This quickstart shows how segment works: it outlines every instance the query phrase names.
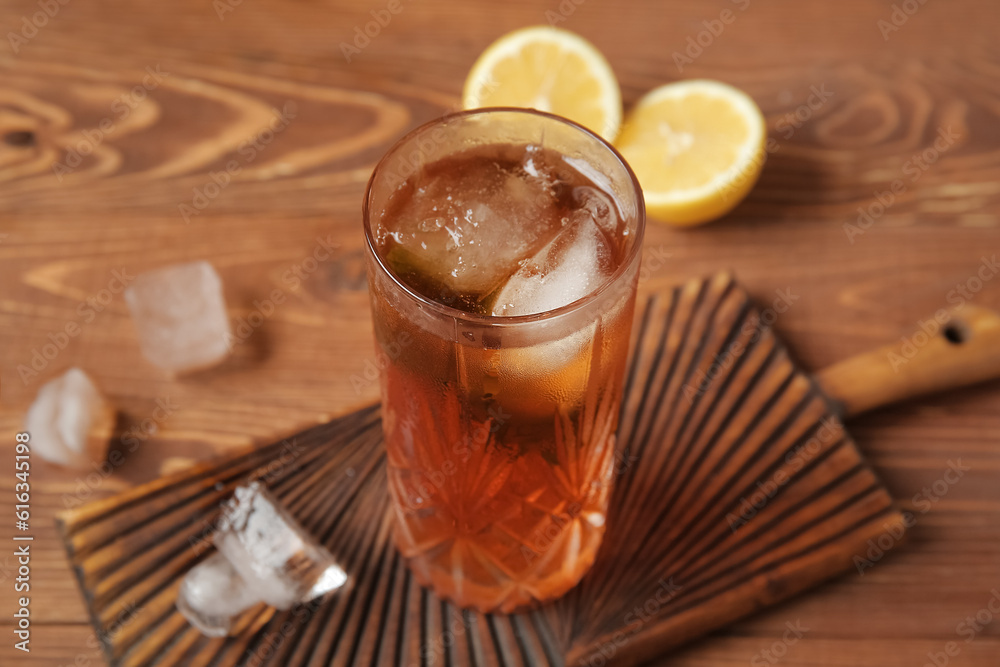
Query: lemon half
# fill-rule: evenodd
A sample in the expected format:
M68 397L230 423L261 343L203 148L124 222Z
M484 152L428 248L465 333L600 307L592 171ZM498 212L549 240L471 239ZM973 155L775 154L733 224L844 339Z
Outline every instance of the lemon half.
M475 62L466 80L463 95L463 108L468 109L497 106L507 106L532 108L562 116L589 128L611 142L620 130L622 115L621 92L616 78L607 60L592 44L574 33L550 26L535 26L514 31L503 36L488 47Z
M760 109L746 93L724 83L707 80L688 80L665 85L651 91L641 99L626 120L616 145L635 172L642 187L649 216L681 226L704 223L726 214L748 194L759 176L765 157L766 124Z

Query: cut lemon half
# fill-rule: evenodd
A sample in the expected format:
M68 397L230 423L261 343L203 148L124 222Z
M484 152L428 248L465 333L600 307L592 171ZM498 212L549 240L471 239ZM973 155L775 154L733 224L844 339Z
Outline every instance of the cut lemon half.
M729 85L710 80L689 80L661 86L643 97L627 118L616 145L638 177L650 216L675 225L695 225L716 219L729 212L747 195L759 176L765 157L766 124L760 109L747 94Z
M499 106L527 107L559 115L583 125L610 141L617 135L621 123L622 107L620 88L609 63L592 44L572 32L548 26L535 26L514 31L498 39L483 52L472 67L464 86L463 105L465 109Z

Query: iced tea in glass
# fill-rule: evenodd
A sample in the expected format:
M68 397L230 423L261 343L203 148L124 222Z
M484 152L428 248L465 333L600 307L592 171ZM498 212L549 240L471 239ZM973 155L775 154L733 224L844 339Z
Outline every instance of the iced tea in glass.
M577 583L591 565L603 536L615 461L615 435L634 304L644 218L642 195L634 175L618 153L594 133L556 116L528 110L488 109L453 114L418 128L395 145L376 167L365 196L364 214L372 311L381 378L383 422L397 544L420 582L463 607L507 611L561 595Z

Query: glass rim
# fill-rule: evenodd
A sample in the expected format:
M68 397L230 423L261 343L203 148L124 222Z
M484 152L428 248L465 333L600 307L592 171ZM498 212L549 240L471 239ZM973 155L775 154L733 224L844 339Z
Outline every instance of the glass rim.
M366 186L362 208L363 223L367 250L385 275L389 277L396 287L418 304L444 316L482 325L505 326L552 320L580 311L596 301L622 279L640 253L645 230L645 204L642 190L638 180L629 164L613 145L595 132L571 120L558 115L529 108L498 106L465 110L449 113L424 123L413 129L397 140L376 164ZM570 126L595 140L608 151L623 169L630 180L636 196L636 225L634 241L627 254L611 276L595 289L579 299L558 308L531 314L512 316L483 315L466 311L437 302L419 293L393 272L376 250L370 222L371 201L374 185L388 159L398 150L419 134L445 122L470 116L487 115L500 112L542 117Z

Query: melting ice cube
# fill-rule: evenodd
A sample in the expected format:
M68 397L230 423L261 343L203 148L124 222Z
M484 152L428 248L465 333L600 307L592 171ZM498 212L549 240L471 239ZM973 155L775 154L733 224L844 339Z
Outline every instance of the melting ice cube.
M106 455L108 444L114 428L115 412L106 402L91 379L80 368L71 368L63 375L43 385L39 391L36 399L29 409L25 421L25 429L31 435L32 450L43 458L56 464L86 469L92 463L102 462Z
M182 582L177 601L177 607L188 620L204 634L208 636L224 636L228 634L233 618L260 600L258 594L242 579L228 559L222 553L216 553L189 570Z
M392 226L383 233L394 241L387 256L394 269L402 274L415 273L456 294L484 295L493 291L515 270L522 259L531 256L559 230L559 217L552 191L555 176L549 173L540 156L535 156L518 165L499 162L491 158L471 159L464 162L445 177L430 174L407 190L399 191L397 205L386 212L386 223Z
M209 262L200 261L171 266L141 274L135 280L125 291L125 298L133 318L142 351L148 360L167 371L178 373L200 369L216 364L228 355L231 332L219 276Z
M587 210L576 210L561 233L528 261L505 283L492 307L492 314L496 316L516 316L540 313L556 309L574 302L594 291L612 275L614 268L610 243ZM568 403L575 403L585 390L591 370L591 346L598 322L582 323L580 329L559 339L524 347L501 348L499 363L505 370L500 382L504 395L514 397L546 387L554 391L558 400Z
M346 575L334 560L332 555L303 529L297 522L260 483L255 482L248 486L238 488L233 499L227 504L214 539L216 545L232 564L241 577L257 591L260 599L277 608L286 609L298 602L304 602L341 586L346 580Z
M347 577L327 549L318 543L259 482L237 488L234 497L226 503L214 539L218 554L192 569L185 577L176 606L192 623L206 634L222 635L228 631L233 617L256 602L261 601L280 609L287 609L297 603L308 601L342 586Z
M514 316L540 313L556 309L578 300L594 290L610 277L614 270L610 244L588 211L576 211L565 228L554 239L510 277L499 293L492 308L493 316Z

